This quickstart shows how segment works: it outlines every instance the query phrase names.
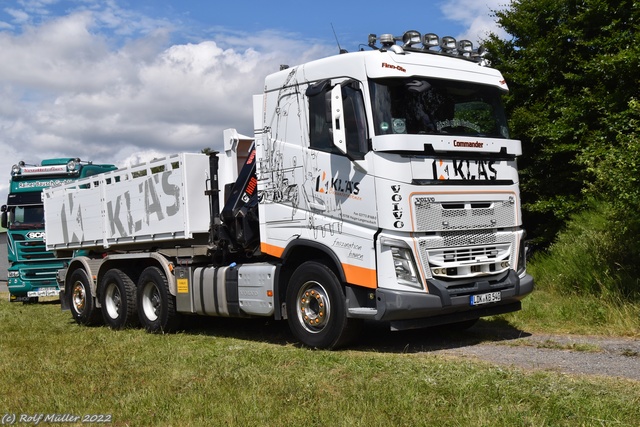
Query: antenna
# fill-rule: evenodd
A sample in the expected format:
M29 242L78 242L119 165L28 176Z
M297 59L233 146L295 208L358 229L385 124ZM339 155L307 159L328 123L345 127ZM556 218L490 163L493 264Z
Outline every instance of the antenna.
M332 30L338 46L340 54L347 53L349 52L345 49L342 49L339 42L335 29L332 23L331 24Z

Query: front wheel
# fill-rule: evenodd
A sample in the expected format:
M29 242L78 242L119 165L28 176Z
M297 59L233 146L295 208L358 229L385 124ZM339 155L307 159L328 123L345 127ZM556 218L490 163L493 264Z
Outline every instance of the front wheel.
M68 294L70 309L74 320L79 324L87 326L99 324L101 319L100 315L100 311L96 306L95 299L91 288L92 282L86 272L82 269L77 269L71 275L69 281L69 296Z
M333 349L345 345L352 339L359 328L360 322L356 319L347 318L345 297L340 283L334 272L325 265L315 261L309 261L302 264L294 271L287 290L286 299L288 322L293 335L304 344L310 347L325 349Z
M135 326L138 322L136 306L136 286L128 276L120 270L115 268L107 271L101 280L99 292L98 291L104 321L113 329L122 329L128 326Z
M148 267L142 273L138 281L137 294L137 304L139 317L140 321L147 331L153 333L162 333L174 331L179 325L179 315L176 311L175 306L175 297L169 293L167 278L159 268L155 267Z

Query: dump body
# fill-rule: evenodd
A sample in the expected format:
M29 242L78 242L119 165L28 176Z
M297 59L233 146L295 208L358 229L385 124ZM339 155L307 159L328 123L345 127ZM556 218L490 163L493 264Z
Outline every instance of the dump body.
M46 192L44 197L46 242L48 250L65 251L82 249L89 250L101 250L106 249L123 250L154 247L168 247L206 243L209 227L209 201L204 192L208 177L208 159L205 155L183 153L128 168L120 169L88 179L57 187Z

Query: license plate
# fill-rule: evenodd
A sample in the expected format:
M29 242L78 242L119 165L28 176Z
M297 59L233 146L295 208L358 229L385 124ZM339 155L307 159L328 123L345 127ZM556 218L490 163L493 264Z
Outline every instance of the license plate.
M501 301L501 292L493 292L491 293L482 294L476 295L472 295L470 298L470 305L472 306L485 304L497 302Z
M27 296L30 297L46 297L59 296L59 292L61 292L57 289L37 289L39 290L31 291L27 292Z

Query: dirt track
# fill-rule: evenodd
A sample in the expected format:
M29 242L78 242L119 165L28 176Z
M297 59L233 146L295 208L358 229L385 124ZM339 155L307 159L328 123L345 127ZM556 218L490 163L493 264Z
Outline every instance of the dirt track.
M527 369L535 369L573 374L582 374L625 378L640 381L640 341L636 340L619 338L606 338L583 336L553 335L533 335L510 342L488 342L455 349L439 350L443 354L482 360L495 364L519 367Z
M616 377L640 381L640 340L628 338L563 335L533 334L518 330L510 326L481 321L477 325L465 332L452 334L442 331L418 330L392 333L375 329L367 333L356 347L361 349L370 348L380 351L414 353L426 352L451 357L482 361L496 365L521 368L527 370L540 370L570 374ZM382 346L371 346L375 343L385 342Z

